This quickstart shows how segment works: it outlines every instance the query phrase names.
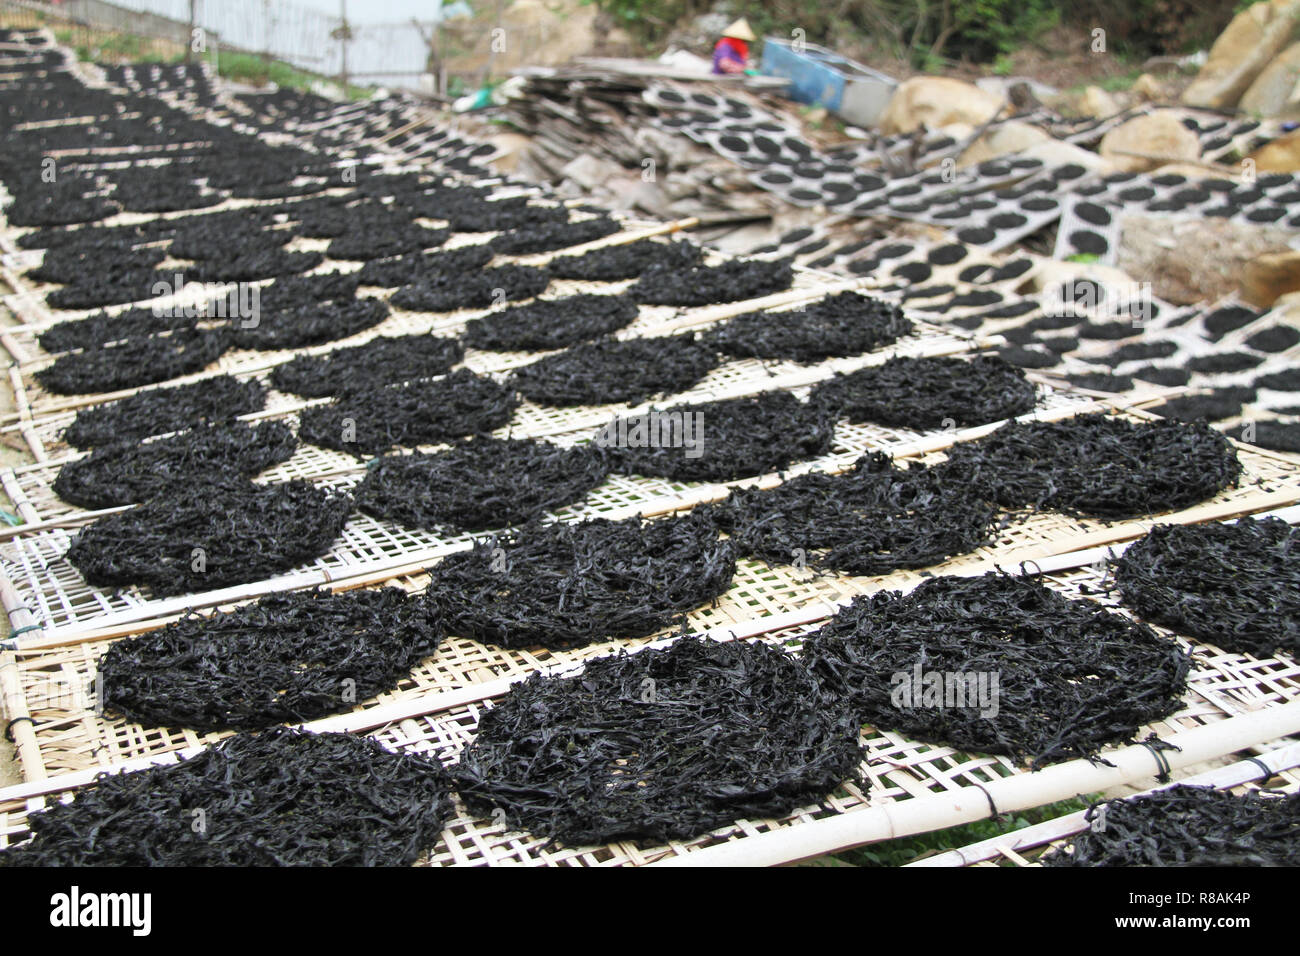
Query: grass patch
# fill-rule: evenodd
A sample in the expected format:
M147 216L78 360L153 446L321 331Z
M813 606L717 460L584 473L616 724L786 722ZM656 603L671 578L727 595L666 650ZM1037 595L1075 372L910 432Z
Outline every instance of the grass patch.
M988 819L929 833L880 842L840 853L828 858L830 865L847 865L865 867L898 867L932 855L992 838L1071 813L1086 809L1101 796L1093 795L1058 802L993 819Z

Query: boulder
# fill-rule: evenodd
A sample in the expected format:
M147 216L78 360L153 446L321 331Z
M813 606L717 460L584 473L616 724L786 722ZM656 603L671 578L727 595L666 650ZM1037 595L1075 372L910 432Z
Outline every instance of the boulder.
M959 80L943 77L921 76L909 79L900 84L891 98L879 122L880 130L886 134L908 133L923 125L933 128L957 122L978 126L997 114L1003 107L1005 101L998 95L984 91L973 85Z
M1300 172L1300 130L1293 130L1264 145L1249 155L1256 165L1256 170L1260 172Z
M1133 84L1130 91L1139 102L1160 102L1169 98L1169 92L1163 84L1149 73L1142 73Z
M1300 42L1296 42L1279 54L1259 75L1242 97L1239 104L1241 109L1260 116L1287 119L1300 118Z
M1131 172L1144 172L1167 163L1199 159L1200 147L1198 138L1182 124L1177 114L1169 110L1160 110L1132 118L1106 134L1100 144L1099 153L1121 170ZM1150 159L1131 155L1127 153L1138 153L1158 158Z
M970 165L1010 153L1017 153L1046 142L1055 142L1054 138L1040 129L1029 124L1016 121L1001 124L987 131L961 154L959 165Z
M1110 117L1120 112L1121 108L1118 102L1110 93L1095 85L1091 85L1086 87L1074 102L1075 110L1084 116L1102 119Z
M1249 303L1261 308L1271 307L1280 296L1300 290L1300 250L1289 250L1284 252L1262 255L1246 264L1241 277L1241 294Z
M1182 102L1190 106L1223 109L1235 106L1262 71L1290 42L1300 26L1300 0L1270 0L1255 3L1235 16L1212 46L1207 60L1195 79L1183 93Z

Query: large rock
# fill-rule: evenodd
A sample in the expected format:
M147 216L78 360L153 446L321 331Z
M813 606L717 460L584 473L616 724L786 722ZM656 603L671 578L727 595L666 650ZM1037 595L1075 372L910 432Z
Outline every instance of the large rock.
M1161 110L1134 117L1107 133L1099 145L1099 154L1113 163L1120 171L1143 172L1167 163L1199 159L1200 147L1198 138L1182 124L1177 114L1169 110ZM1127 153L1138 153L1157 158L1149 159Z
M1242 97L1239 104L1241 109L1261 116L1287 119L1300 118L1300 41L1288 47L1263 70Z
M989 130L961 154L959 164L963 166L975 164L1003 155L1019 152L1049 141L1055 141L1053 137L1038 128L1022 122L1014 121L1001 124Z
M1241 289L1243 297L1255 306L1263 308L1271 307L1278 298L1287 293L1300 291L1300 250L1290 250L1285 252L1263 255L1246 264L1242 274Z
M1113 116L1121 111L1120 103L1109 93L1096 85L1088 85L1074 101L1075 110L1083 116L1104 119Z
M1300 172L1300 130L1293 130L1266 144L1250 154L1249 158L1255 161L1257 172Z
M942 77L921 76L909 79L900 84L891 98L878 124L885 134L908 133L924 125L934 128L952 123L966 123L977 127L999 112L1005 102L1002 98L963 81Z
M1191 106L1219 109L1235 106L1262 71L1288 44L1295 35L1300 24L1300 0L1270 0L1255 3L1234 18L1212 46L1207 60L1194 81L1183 93L1182 102Z

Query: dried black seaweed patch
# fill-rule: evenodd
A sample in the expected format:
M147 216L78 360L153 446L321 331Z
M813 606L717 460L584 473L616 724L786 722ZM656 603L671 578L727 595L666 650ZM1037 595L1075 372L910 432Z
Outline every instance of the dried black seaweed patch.
M205 731L257 729L279 723L300 722L351 709L359 702L394 688L419 659L433 654L444 634L421 600L396 587L333 594L319 590L269 595L235 610L206 617L190 616L158 630L115 642L98 662L95 689L105 714L151 727L177 727Z
M55 394L72 395L112 391L154 384L199 371L218 359L232 344L226 331L179 330L167 335L157 335L61 356L51 365L35 373L34 377L46 390Z
M1086 811L1089 827L1066 846L1048 852L1039 861L1045 866L1150 866L1173 867L1204 866L1223 867L1300 866L1300 794L1271 795L1253 791L1240 795L1208 787L1178 785L1152 793L1098 804Z
M1193 638L1207 641L1225 650L1269 657L1279 649L1300 654L1300 532L1279 518L1243 518L1232 524L1211 523L1188 526L1157 525L1142 539L1129 546L1116 563L1116 580L1126 605L1146 619Z
M655 265L646 270L628 292L637 302L678 306L698 306L760 297L787 289L793 282L793 271L789 261L731 260L717 266L702 266L686 269L673 265Z
M162 596L209 590L270 577L327 552L341 531L351 507L351 498L297 480L265 486L234 478L171 488L166 494L123 512L102 517L79 531L65 555L92 585L104 587L145 586Z
M1104 746L1132 740L1140 727L1178 711L1191 664L1174 641L1088 600L1070 600L1030 579L993 574L975 578L941 577L926 581L909 594L885 592L858 598L806 641L804 659L831 691L850 695L860 719L878 729L900 731L926 742L950 745L966 751L1008 755L1036 767L1071 757L1092 757Z
M260 350L273 350L306 347L349 337L383 322L390 315L388 305L377 298L361 298L309 301L293 306L264 306L255 323L237 319L233 324L233 339L237 347Z
M458 443L445 452L380 457L372 463L356 493L358 508L365 513L410 527L432 529L447 527L469 530L499 528L540 518L548 510L576 502L607 478L605 456L596 446L582 445L565 448L542 440L479 438Z
M675 269L687 269L698 265L703 256L703 248L687 242L656 242L648 239L593 250L581 256L566 256L553 259L548 265L549 273L558 278L597 281L614 281L636 278L652 267L660 266Z
M913 331L914 325L897 306L856 292L844 292L803 307L785 311L748 313L736 317L706 333L706 340L721 351L732 356L791 360L807 363L818 362L830 357L841 357L866 353L890 344Z
M1234 486L1242 470L1235 448L1222 435L1202 423L1191 424L1167 420L1138 423L1102 414L1090 414L1056 422L1013 422L981 440L955 445L948 453L950 461L993 483L1001 505L1014 508L1030 506L1106 518L1125 518L1180 509L1210 498L1225 488Z
M79 412L63 434L64 441L75 447L85 449L122 440L139 439L180 430L207 422L227 420L261 410L265 405L266 389L258 380L240 381L227 374L180 386L151 389L111 403L90 407Z
M691 838L742 819L780 817L804 805L817 803L852 776L861 759L857 730L842 701L828 695L793 658L764 644L721 643L684 637L669 647L592 660L580 675L561 678L536 675L517 685L480 720L477 736L452 771L459 792L473 811L487 814L503 808L508 825L573 846L628 840L654 843Z
M472 551L450 555L432 570L427 596L444 619L448 632L503 647L573 647L608 640L646 636L671 625L681 615L716 598L728 588L735 571L733 550L707 515L691 514L646 522L634 518L616 522L603 519L530 528L476 545Z
M467 322L463 339L470 347L496 351L543 351L563 348L611 333L628 325L638 317L638 307L631 298L613 295L584 295L555 299L541 300L491 313Z
M107 508L141 502L173 486L230 474L251 476L292 456L297 445L297 438L286 423L271 420L255 427L243 421L205 425L183 433L141 444L130 440L101 447L90 456L62 465L51 488L68 503L90 509Z
M457 339L426 335L380 337L358 346L334 350L322 355L300 356L273 369L270 381L277 389L310 398L336 395L445 374L464 357L464 349Z
M545 252L579 245L603 238L619 231L620 227L616 221L602 216L576 222L555 222L534 224L502 233L491 240L490 245L495 253L505 255L521 255Z
M616 419L597 432L594 441L610 450L612 471L693 481L725 481L779 470L798 460L816 457L830 452L834 430L833 420L820 407L800 401L787 391L770 391L756 396L652 410Z
M511 377L512 384L528 399L539 404L558 406L595 405L618 403L637 404L656 395L676 393L690 388L719 364L719 357L713 349L688 334L660 337L601 341L578 345L515 370Z
M810 399L837 418L919 430L947 427L971 427L1014 417L1032 410L1036 401L1036 391L1021 369L996 356L980 356L973 359L894 357L879 366L871 366L827 381L816 387Z
M508 265L465 274L420 275L415 281L394 293L390 301L395 307L411 311L443 312L466 308L484 308L498 304L503 301L514 301L534 297L544 291L549 283L550 277L548 270L531 267Z
M301 412L299 434L303 441L357 455L379 454L393 447L440 443L463 436L489 432L508 423L518 402L514 392L490 379L461 368L442 378L349 393L329 404L306 408Z
M392 258L370 260L356 274L361 285L391 288L424 281L434 284L449 281L483 267L493 258L494 253L490 247L484 244L465 246L446 251L409 254Z
M410 865L435 844L452 808L447 775L435 757L392 753L366 737L347 734L315 734L287 728L275 728L259 733L234 736L178 764L100 776L94 786L78 791L73 799L30 815L31 840L0 853L0 866L354 866Z
M134 339L182 328L192 328L206 319L201 315L186 315L184 310L161 310L157 314L151 309L142 308L129 310L113 315L99 313L84 318L59 322L39 334L38 341L43 350L52 353L91 348L128 339Z
M886 454L874 453L859 460L850 474L838 475L815 473L795 477L772 489L736 489L715 511L718 522L731 536L739 554L759 557L772 563L807 564L859 574L882 574L901 568L922 568L956 555L967 553L988 542L998 514L990 490L961 479L952 471L918 465L897 469Z

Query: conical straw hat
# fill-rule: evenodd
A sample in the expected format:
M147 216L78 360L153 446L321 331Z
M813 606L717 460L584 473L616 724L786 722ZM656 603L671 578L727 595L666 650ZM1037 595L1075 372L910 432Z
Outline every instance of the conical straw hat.
M750 26L745 18L740 18L730 25L723 31L722 36L743 40L749 42L755 41L756 38Z

